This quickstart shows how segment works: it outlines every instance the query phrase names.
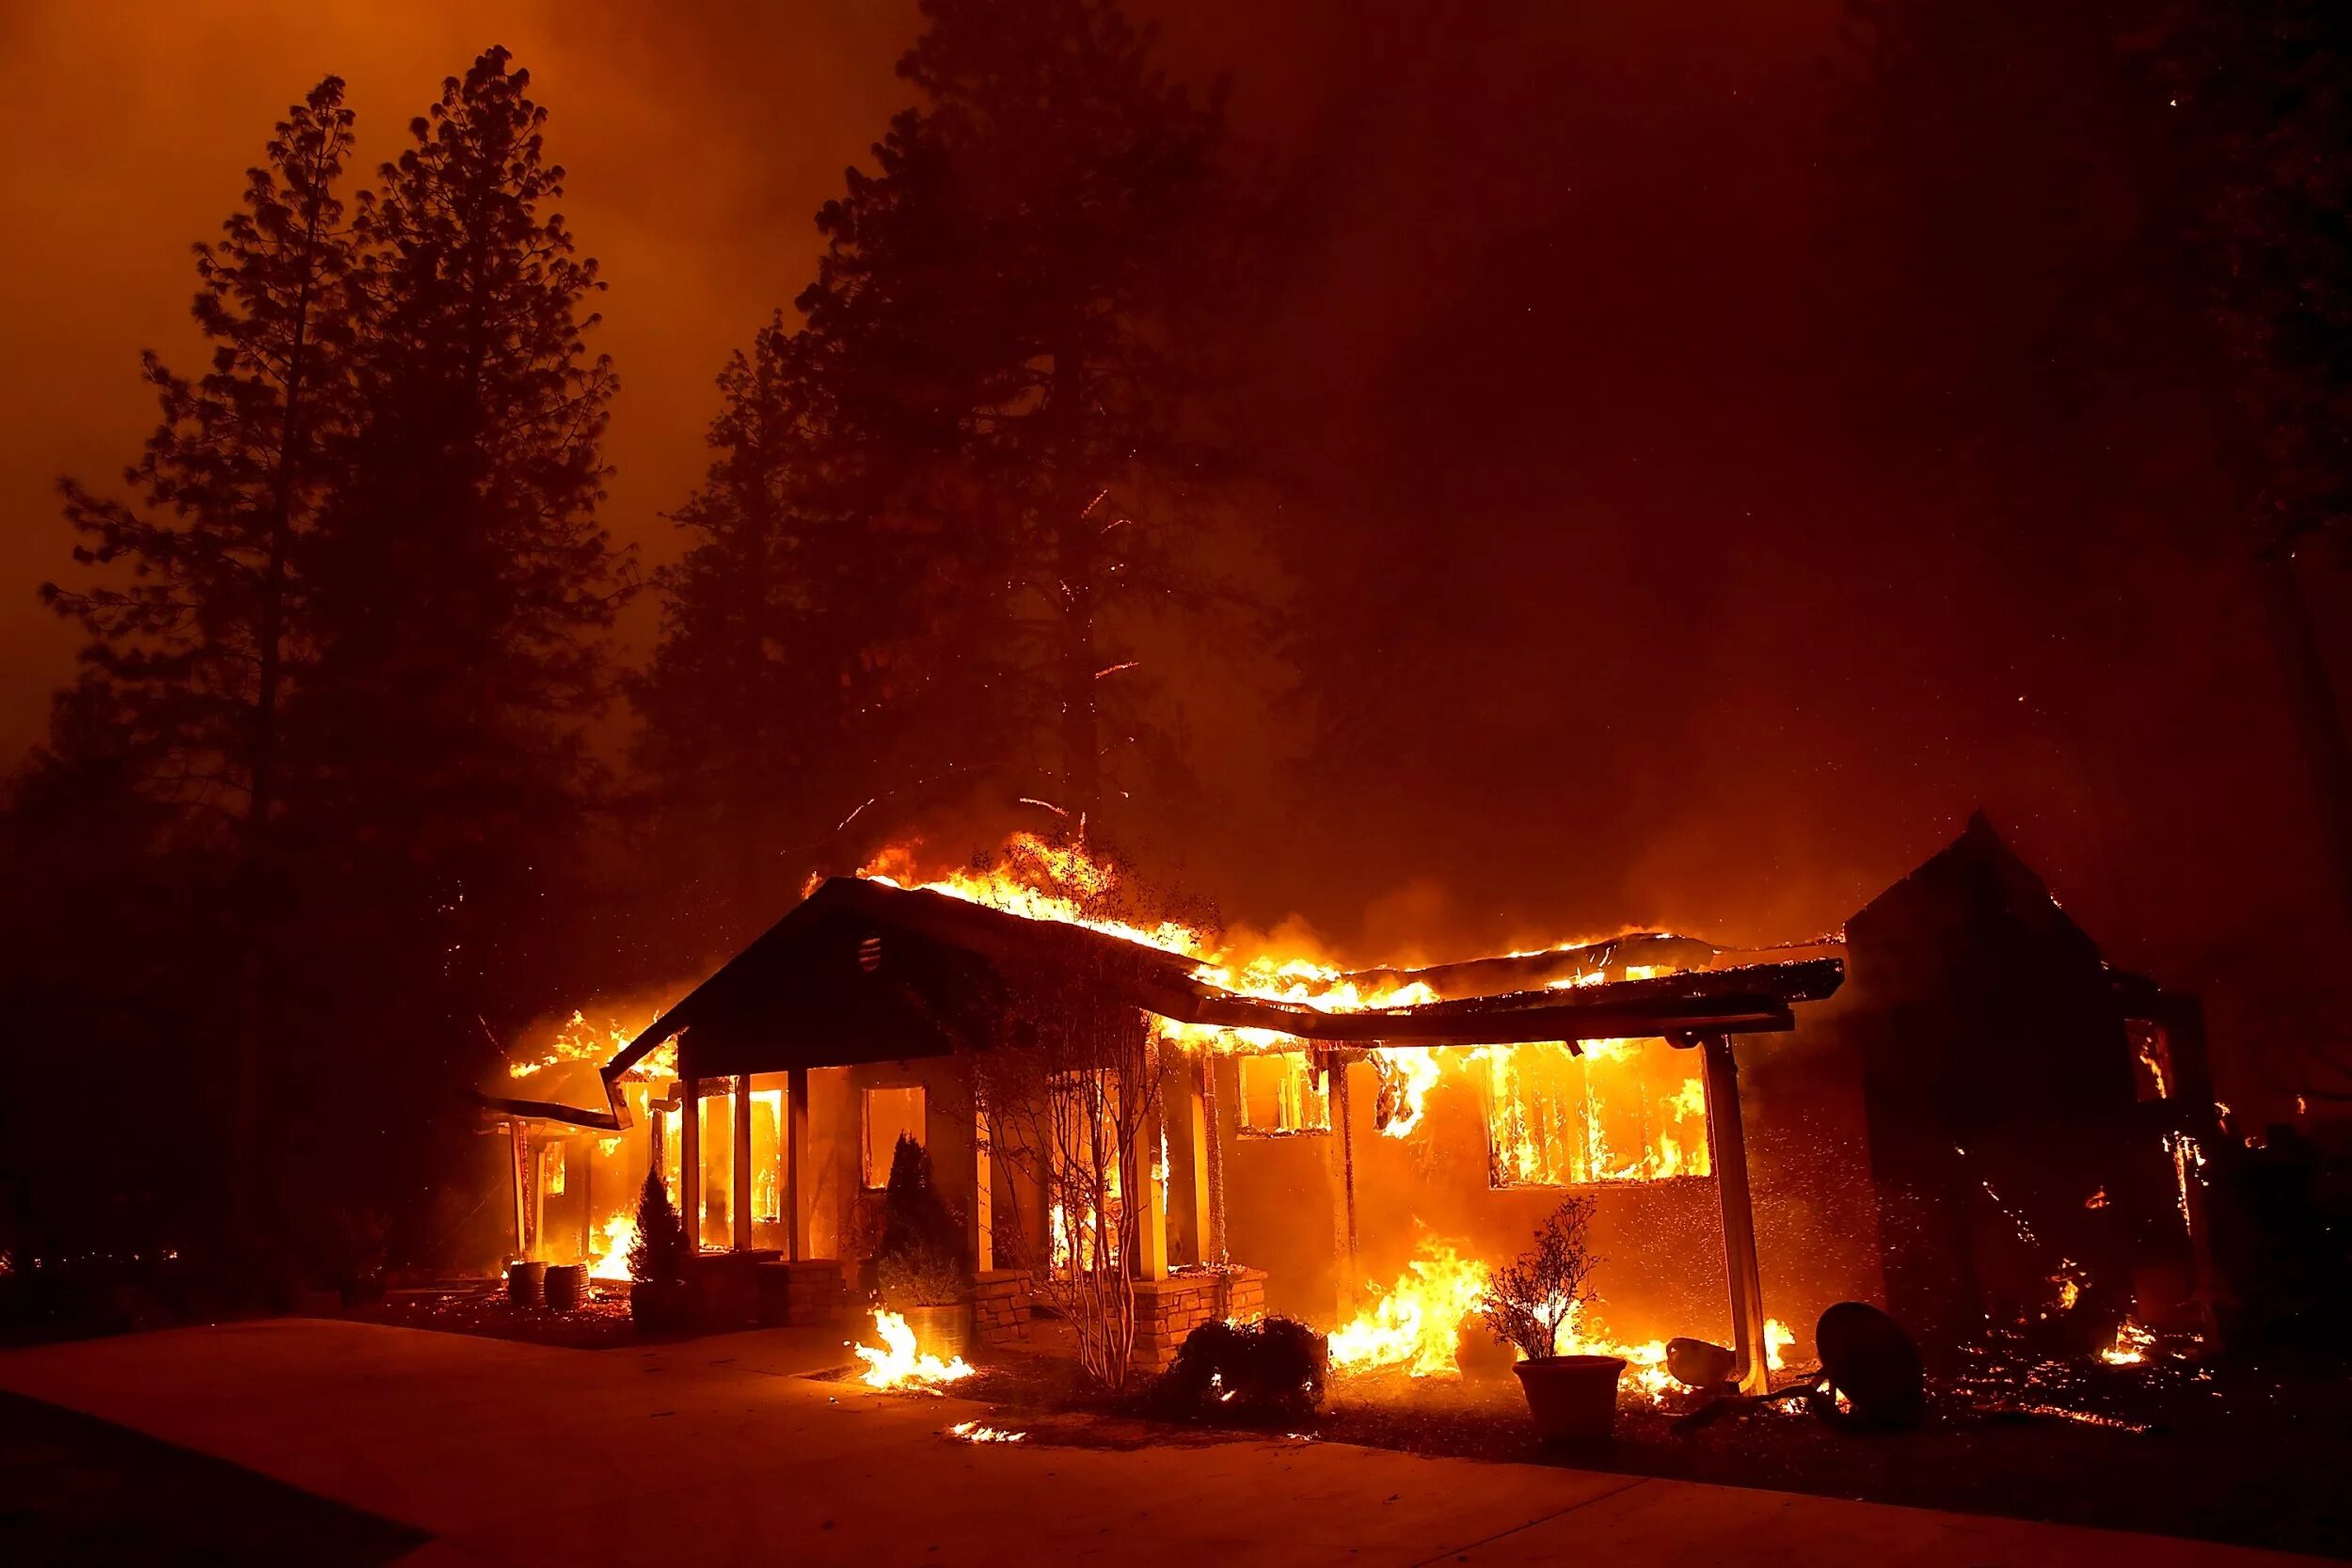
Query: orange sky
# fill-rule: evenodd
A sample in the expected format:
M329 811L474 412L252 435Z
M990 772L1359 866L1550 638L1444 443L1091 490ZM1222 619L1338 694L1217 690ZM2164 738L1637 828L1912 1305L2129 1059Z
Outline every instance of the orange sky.
M653 515L675 502L705 461L700 436L715 403L710 380L725 355L804 284L818 251L811 217L905 96L891 68L916 24L912 0L795 0L791 6L705 5L691 31L660 22L661 8L593 0L415 0L294 4L285 0L17 0L0 7L0 89L21 127L65 125L70 135L44 137L24 129L0 190L0 361L12 369L0 382L0 772L40 735L51 688L70 676L80 633L37 604L38 584L72 569L52 486L60 472L104 484L134 456L155 414L136 356L152 346L183 370L195 369L190 243L214 235L282 109L330 71L345 77L362 137L353 190L401 145L405 126L484 45L503 41L532 71L536 94L551 110L550 149L571 172L565 212L611 284L596 345L614 355L623 377L607 451L617 469L607 523L660 560L672 531ZM775 12L789 9L790 30L732 51L730 8L776 31Z
M1194 763L1215 793L1181 839L1184 878L1263 922L1295 909L1382 950L1426 940L1454 953L1654 920L1742 942L1808 935L1834 924L1985 808L2113 951L2251 1019L2280 1011L2274 991L2329 987L2336 922L2267 645L2241 574L2108 495L2111 530L2046 540L2032 490L2097 492L2111 477L2088 450L2057 474L1986 473L1885 447L1837 359L1855 294L1886 283L1820 237L1841 175L1823 117L1840 0L1703 0L1686 7L1426 0L1167 0L1165 57L1184 79L1233 71L1236 121L1304 171L1317 246L1265 307L1263 344L1231 394L1286 481L1279 506L1252 520L1356 566L1361 591L1307 639L1364 654L1352 677L1296 691L1195 664L1178 680ZM0 86L18 126L0 204L0 772L35 740L79 638L36 602L38 584L72 570L55 477L110 482L155 418L136 357L149 345L193 369L189 243L215 233L276 117L327 71L345 76L363 138L354 189L478 49L501 41L532 71L578 237L611 282L596 344L618 362L606 526L656 563L675 547L660 516L697 479L719 364L814 271L814 213L908 96L891 68L917 25L913 0L411 0L405 4L272 0L0 0ZM1380 739L1376 762L1336 781L1299 767L1300 743L1336 694L1343 722ZM649 599L623 629L634 649L650 640Z

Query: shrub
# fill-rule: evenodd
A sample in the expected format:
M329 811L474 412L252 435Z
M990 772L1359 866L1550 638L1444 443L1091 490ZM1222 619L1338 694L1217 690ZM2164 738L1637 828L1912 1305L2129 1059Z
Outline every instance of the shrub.
M1577 1308L1593 1298L1588 1277L1597 1260L1588 1250L1585 1238L1595 1205L1590 1197L1581 1196L1567 1197L1539 1227L1532 1248L1491 1277L1481 1310L1491 1334L1500 1342L1517 1347L1529 1360L1557 1356L1559 1332Z
M1250 1325L1211 1321L1192 1330L1153 1390L1156 1402L1182 1415L1208 1413L1247 1419L1298 1418L1312 1411L1323 1400L1327 1373L1327 1345L1323 1336L1297 1320L1277 1316Z
M884 1196L882 1235L875 1253L876 1279L885 1296L904 1305L945 1306L961 1299L966 1286L967 1261L957 1219L936 1189L928 1150L911 1137L901 1134L895 1148Z
M673 1284L684 1281L689 1249L683 1225L658 1171L648 1171L636 1212L636 1231L628 1247L628 1264L631 1280L642 1283Z

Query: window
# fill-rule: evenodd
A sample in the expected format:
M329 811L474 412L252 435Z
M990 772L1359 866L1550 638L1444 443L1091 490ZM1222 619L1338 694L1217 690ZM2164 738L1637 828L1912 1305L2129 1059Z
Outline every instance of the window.
M874 1190L886 1186L898 1140L902 1134L914 1139L917 1145L926 1145L925 1091L921 1085L867 1088L865 1092L864 1186Z
M1582 1056L1557 1043L1484 1048L1491 1184L1497 1187L1652 1181L1710 1174L1703 1069L1698 1051L1677 1051L1661 1038L1585 1041Z
M1305 1052L1239 1056L1239 1131L1248 1135L1275 1136L1307 1132L1327 1132L1330 1129L1327 1084Z

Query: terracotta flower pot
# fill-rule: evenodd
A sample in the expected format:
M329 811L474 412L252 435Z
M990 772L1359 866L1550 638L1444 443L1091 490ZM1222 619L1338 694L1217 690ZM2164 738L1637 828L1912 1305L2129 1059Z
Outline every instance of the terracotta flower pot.
M543 1291L545 1305L552 1311L562 1313L576 1310L586 1300L588 1292L586 1266L579 1264L549 1266L545 1274Z
M544 1261L518 1259L508 1262L505 1288L511 1304L521 1307L538 1307L544 1305L544 1283L548 1265Z
M1575 1354L1529 1359L1514 1367L1542 1440L1548 1443L1591 1441L1609 1438L1614 1424L1618 1381L1626 1364L1622 1358L1603 1355Z

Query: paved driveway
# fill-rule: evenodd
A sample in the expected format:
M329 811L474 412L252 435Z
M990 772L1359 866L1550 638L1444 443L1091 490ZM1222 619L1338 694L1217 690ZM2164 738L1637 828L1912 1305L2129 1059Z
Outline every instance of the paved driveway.
M796 1375L840 1360L838 1335L788 1331L727 1336L642 1351L583 1352L329 1320L277 1320L134 1336L0 1354L0 1386L99 1417L429 1531L436 1539L406 1560L417 1568L494 1564L1025 1564L1614 1563L1661 1568L1868 1562L1908 1568L2256 1567L2312 1560L2165 1539L1548 1467L1438 1459L1278 1438L1118 1451L962 1443L941 1433L978 1409L962 1402L888 1396Z

